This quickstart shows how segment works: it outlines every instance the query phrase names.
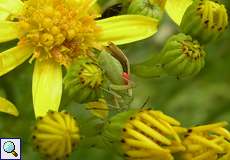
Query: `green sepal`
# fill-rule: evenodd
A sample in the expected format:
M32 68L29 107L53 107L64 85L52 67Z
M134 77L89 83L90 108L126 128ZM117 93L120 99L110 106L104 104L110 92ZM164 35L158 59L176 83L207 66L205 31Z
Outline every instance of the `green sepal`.
M128 9L128 14L137 14L151 17L156 19L161 20L163 15L164 11L159 4L155 3L155 4L152 3L148 0L132 0L132 1Z
M121 146L122 143L121 143L123 128L124 128L127 121L134 115L139 111L136 109L131 109L131 110L123 112L120 113L111 118L105 125L104 127L102 137L103 135L104 143L107 145L108 149L112 150L113 151L117 154L121 156L123 156L123 152Z

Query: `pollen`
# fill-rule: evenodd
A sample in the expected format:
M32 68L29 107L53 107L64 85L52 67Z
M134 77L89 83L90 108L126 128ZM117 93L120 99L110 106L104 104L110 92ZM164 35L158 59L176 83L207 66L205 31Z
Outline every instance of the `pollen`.
M35 48L35 53L33 58L52 58L57 62L64 65L68 65L72 59L81 55L85 55L89 53L91 48L94 48L96 45L96 40L95 40L100 29L96 25L95 20L96 16L89 13L87 9L83 9L89 4L89 1L83 1L77 5L72 1L56 0L30 0L25 2L23 13L18 18L20 26L21 38L20 37L21 42L26 41L33 44Z

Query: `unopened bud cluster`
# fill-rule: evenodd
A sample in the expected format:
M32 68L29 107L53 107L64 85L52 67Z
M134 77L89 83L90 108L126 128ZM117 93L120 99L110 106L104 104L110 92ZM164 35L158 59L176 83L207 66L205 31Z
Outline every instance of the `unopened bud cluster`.
M102 86L103 82L103 72L96 61L94 61L88 57L80 57L75 59L69 68L64 80L64 88L66 92L69 97L73 98L74 101L81 103L85 102L94 101L101 97L101 91L100 87Z
M166 1L164 0L132 0L130 5L128 9L128 13L131 14L138 14L151 17L156 19L161 20L164 12L164 8Z
M66 112L59 112L49 111L46 116L38 118L32 133L32 138L35 149L39 151L42 155L46 157L46 159L55 160L63 160L69 157L73 150L76 146L78 143L80 138L78 125L76 121L73 116Z
M200 70L204 67L205 61L205 56L206 54L202 47L197 40L193 40L191 36L180 33L169 38L164 47L161 53L159 61L159 64L161 64L163 69L170 75L173 75L179 78L184 77L190 77L195 75L200 72Z
M224 128L227 124L226 122L222 122L194 127L188 129L181 127L179 122L173 118L164 114L160 111L149 109L141 109L137 110L132 110L118 114L112 118L104 127L103 136L105 141L110 148L126 159L131 160L137 159L148 160L152 159L163 160L174 160L175 154L183 160L190 160L194 159L199 160L206 160L211 158L213 160L227 160L230 156L230 132Z
M182 31L185 33L190 35L201 43L207 43L216 39L224 32L228 25L228 16L227 11L224 5L212 0L196 0L186 11L184 15L180 26Z

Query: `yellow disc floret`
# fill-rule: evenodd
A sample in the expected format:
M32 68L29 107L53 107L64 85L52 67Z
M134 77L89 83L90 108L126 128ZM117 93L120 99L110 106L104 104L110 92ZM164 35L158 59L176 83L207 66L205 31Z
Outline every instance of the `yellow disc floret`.
M23 13L19 17L20 30L22 34L21 38L21 42L25 41L33 44L35 48L35 53L33 58L53 58L57 62L61 64L68 65L71 59L83 54L87 54L89 52L89 48L95 47L95 41L97 34L99 30L96 25L95 20L95 16L88 13L87 9L84 9L85 3L89 4L89 1L83 1L77 5L77 4L73 5L74 1L56 0L30 0L26 2Z

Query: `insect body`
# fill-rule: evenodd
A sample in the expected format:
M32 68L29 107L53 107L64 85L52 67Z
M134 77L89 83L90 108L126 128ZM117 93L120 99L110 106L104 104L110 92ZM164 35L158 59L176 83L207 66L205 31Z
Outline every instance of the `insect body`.
M130 67L129 62L127 58L123 52L116 46L112 43L110 43L106 50L102 51L99 56L99 63L105 73L105 74L110 81L110 83L108 87L109 88L104 90L110 93L114 96L114 100L116 104L116 106L125 106L129 106L130 100L131 98L132 100L132 89L134 85L130 80Z

